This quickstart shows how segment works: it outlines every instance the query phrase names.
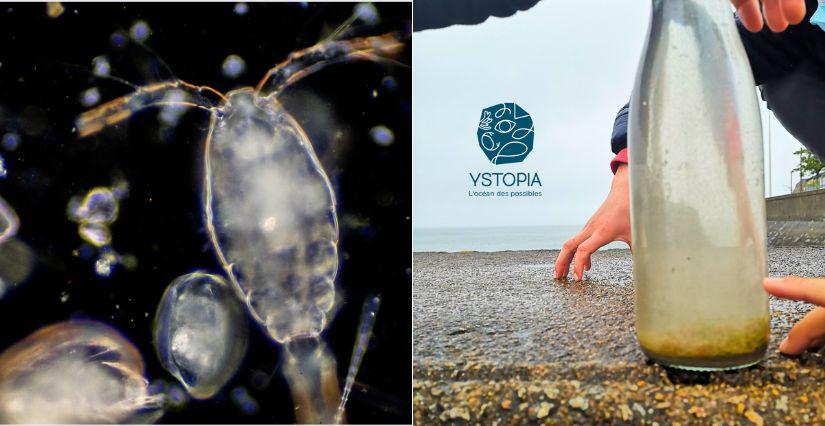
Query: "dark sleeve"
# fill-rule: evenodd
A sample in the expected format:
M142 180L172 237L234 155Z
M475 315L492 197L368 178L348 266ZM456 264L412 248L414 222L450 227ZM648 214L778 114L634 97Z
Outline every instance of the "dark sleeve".
M790 73L801 60L810 54L805 50L809 48L811 31L821 30L808 22L818 6L817 0L806 0L806 17L799 24L790 26L782 33L773 33L766 25L759 33L752 33L745 28L737 17L736 22L739 33L754 75L755 82L757 86ZM627 123L630 104L626 104L618 113L614 122L611 144L612 151L617 154L623 149L627 147Z
M417 0L413 12L413 25L416 32L429 29L445 28L454 25L474 25L484 22L490 17L509 17L520 11L528 10L537 4L539 0L509 0L505 1L497 0Z
M623 106L619 111L615 119L613 129L611 140L611 146L614 154L618 154L623 149L627 147L627 129L629 109L629 103Z

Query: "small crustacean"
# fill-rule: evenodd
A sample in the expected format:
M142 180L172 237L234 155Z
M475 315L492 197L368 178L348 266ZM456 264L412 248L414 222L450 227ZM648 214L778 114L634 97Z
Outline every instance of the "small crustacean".
M150 394L148 382L144 376L144 362L137 348L112 328L100 322L73 320L46 326L18 342L0 354L0 423L39 423L43 424L78 423L120 423L152 422L162 415L162 396Z
M319 337L327 323L327 317L335 299L334 283L338 268L338 225L334 192L305 132L278 101L279 94L296 81L331 64L355 60L374 60L398 55L404 46L395 33L378 36L324 42L294 53L267 73L257 86L233 90L225 96L211 88L178 81L150 85L82 114L77 121L78 134L85 137L126 119L133 113L145 107L162 105L191 106L210 111L211 121L205 144L204 198L205 223L214 249L237 293L245 302L250 313L266 330L271 337L285 347L284 373L291 387L298 422L327 422L342 420L338 409L340 397L334 359Z

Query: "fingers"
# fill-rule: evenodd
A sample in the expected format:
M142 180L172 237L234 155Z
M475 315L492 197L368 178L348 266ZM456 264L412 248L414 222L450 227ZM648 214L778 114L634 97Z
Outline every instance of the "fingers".
M806 5L804 0L781 0L781 8L784 16L787 21L791 24L797 24L801 22L804 18L806 13Z
M759 4L758 0L734 0L733 2L742 23L749 31L754 32L762 31L763 23L762 15L759 9Z
M584 272L590 268L591 264L591 255L597 250L603 246L611 242L613 239L607 236L607 234L603 232L596 232L589 238L579 245L575 253L574 269L573 274L574 280L579 281L583 278Z
M821 345L825 336L825 308L817 307L809 313L793 327L784 341L780 344L779 348L780 352L789 355L801 355L806 349L816 347Z
M582 242L589 238L590 234L587 227L586 227L576 235L564 243L555 263L554 272L554 279L559 279L567 276L569 270L569 266L577 249Z
M757 32L761 30L763 26L763 14L764 16L764 21L772 31L777 32L785 31L789 24L798 24L804 19L806 11L805 0L762 0L762 10L760 13L759 0L731 0L743 25L751 32Z
M763 283L764 288L768 293L781 298L803 301L821 306L825 306L825 279L817 278L802 278L794 276L789 276L782 278L766 278Z
M774 32L780 32L785 30L788 26L788 22L783 13L781 2L782 0L763 0L762 4L763 6L763 14L765 18L765 21L770 29Z

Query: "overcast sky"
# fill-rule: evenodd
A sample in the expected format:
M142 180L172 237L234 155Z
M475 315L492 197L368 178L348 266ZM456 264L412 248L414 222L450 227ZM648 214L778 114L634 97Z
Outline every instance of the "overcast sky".
M414 228L481 226L582 225L602 202L610 186L610 136L616 112L627 101L632 89L637 64L647 29L650 3L636 0L600 0L596 8L591 1L583 8L581 0L544 0L532 8L508 18L491 18L482 24L416 32L413 36L414 90L414 208ZM475 138L481 109L502 102L516 102L533 116L535 128L534 150L522 164L492 166L480 150ZM469 198L466 193L471 187L468 173L482 171L534 171L540 174L544 196L539 198ZM772 195L789 193L790 171L797 162L792 152L801 147L781 126L772 117ZM768 111L762 103L763 128L767 130Z

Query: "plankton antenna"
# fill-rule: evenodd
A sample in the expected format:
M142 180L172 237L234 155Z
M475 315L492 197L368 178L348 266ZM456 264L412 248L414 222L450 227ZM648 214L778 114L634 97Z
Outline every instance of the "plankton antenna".
M198 86L179 80L169 82L164 82L138 87L136 91L130 94L122 96L81 114L76 121L76 126L80 137L85 137L101 131L105 127L116 124L128 118L134 113L146 107L169 105L193 107L211 112L218 105L227 99L223 94L207 86ZM193 100L168 98L167 95L181 93ZM217 96L221 101L212 100L207 96Z
M367 299L362 310L362 316L348 370L344 388L335 417L335 422L340 424L343 418L346 403L348 399L357 374L370 340L378 309L380 305L380 296L376 296Z
M96 74L88 69L84 66L77 64L53 60L46 60L41 63L48 65L54 65L66 68L72 71L87 75L89 77L96 79L112 81L125 85L133 89L137 89L139 86L122 77L109 74Z
M387 34L347 40L323 42L302 50L292 53L283 61L268 71L264 77L255 88L256 93L260 93L266 89L265 97L276 95L292 84L305 77L320 70L329 65L358 60L384 61L400 54L404 47L397 32Z
M158 53L146 44L139 40L130 37L130 40L135 44L154 57L168 74L168 78L163 78L160 80L179 80L168 64Z

